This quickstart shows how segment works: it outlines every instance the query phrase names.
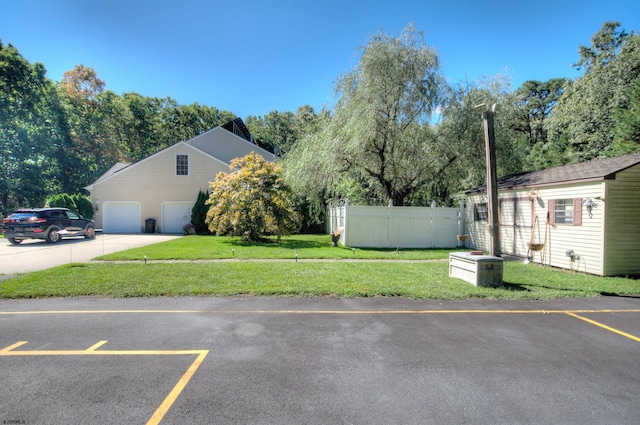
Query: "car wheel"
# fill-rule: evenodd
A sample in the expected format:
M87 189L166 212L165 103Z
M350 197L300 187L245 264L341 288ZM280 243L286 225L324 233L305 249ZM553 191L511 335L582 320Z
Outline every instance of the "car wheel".
M95 230L94 226L88 225L90 226L87 226L84 232L84 235L86 239L95 239Z
M56 243L60 241L61 237L59 233L59 229L55 228L51 228L53 229L50 229L47 235L46 242L49 243Z
M8 238L8 241L12 244L17 245L21 243L22 241L22 239Z

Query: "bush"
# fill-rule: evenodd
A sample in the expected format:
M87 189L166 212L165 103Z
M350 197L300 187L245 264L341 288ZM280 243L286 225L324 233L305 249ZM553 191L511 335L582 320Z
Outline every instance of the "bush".
M54 195L47 199L47 205L50 207L56 207L67 208L74 211L78 211L74 201L71 196L65 193L61 193L63 194L58 194Z
M88 219L92 219L94 213L92 204L88 196L81 194L70 195L65 193L54 195L47 199L47 205L50 207L56 207L67 208L79 214Z
M266 161L263 157L253 152L245 157L232 160L230 165L231 173L218 173L216 180L210 183L211 193L207 202L210 207L207 213L206 221L211 231L219 235L241 236L245 241L260 241L266 236L275 235L279 238L300 230L301 219L298 213L294 210L293 195L282 179L282 168L277 164Z
M76 211L85 218L92 219L94 214L93 206L89 197L85 195L81 194L77 194L70 196L74 202L76 207Z
M191 220L191 224L193 225L196 234L203 235L209 234L211 233L206 222L205 223L207 212L209 207L206 203L209 197L208 191L200 191L197 200L192 209Z

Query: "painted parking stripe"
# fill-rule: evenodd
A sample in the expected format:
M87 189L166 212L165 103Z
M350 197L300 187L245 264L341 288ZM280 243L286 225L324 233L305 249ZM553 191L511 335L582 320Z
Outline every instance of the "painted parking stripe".
M586 322L602 328L612 332L623 336L633 340L640 343L640 338L608 326L601 323L585 317L579 315L571 312L566 312L567 315L577 318Z
M108 341L100 341L85 350L15 350L18 348L26 345L29 341L19 341L0 350L0 357L41 356L108 356L153 355L197 355L196 358L162 402L148 421L146 425L157 425L161 421L198 369L209 352L209 350L97 350Z

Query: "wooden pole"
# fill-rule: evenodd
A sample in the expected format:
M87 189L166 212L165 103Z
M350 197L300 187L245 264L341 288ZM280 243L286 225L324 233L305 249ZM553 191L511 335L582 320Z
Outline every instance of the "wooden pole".
M500 257L500 235L498 209L499 205L498 200L497 179L495 147L494 118L496 111L496 104L482 113L485 133L487 179L488 209L489 230L490 240L489 255L493 256Z

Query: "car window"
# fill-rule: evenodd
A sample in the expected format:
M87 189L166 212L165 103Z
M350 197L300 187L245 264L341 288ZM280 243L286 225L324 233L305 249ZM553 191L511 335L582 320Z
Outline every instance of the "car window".
M80 217L75 213L71 211L66 211L66 215L71 219L80 219Z
M31 212L16 212L11 214L8 218L9 221L15 221L19 222L22 221L26 221L30 218L36 216L36 214Z
M64 218L64 215L62 211L57 211L58 210L54 211L50 211L48 215L52 218Z

